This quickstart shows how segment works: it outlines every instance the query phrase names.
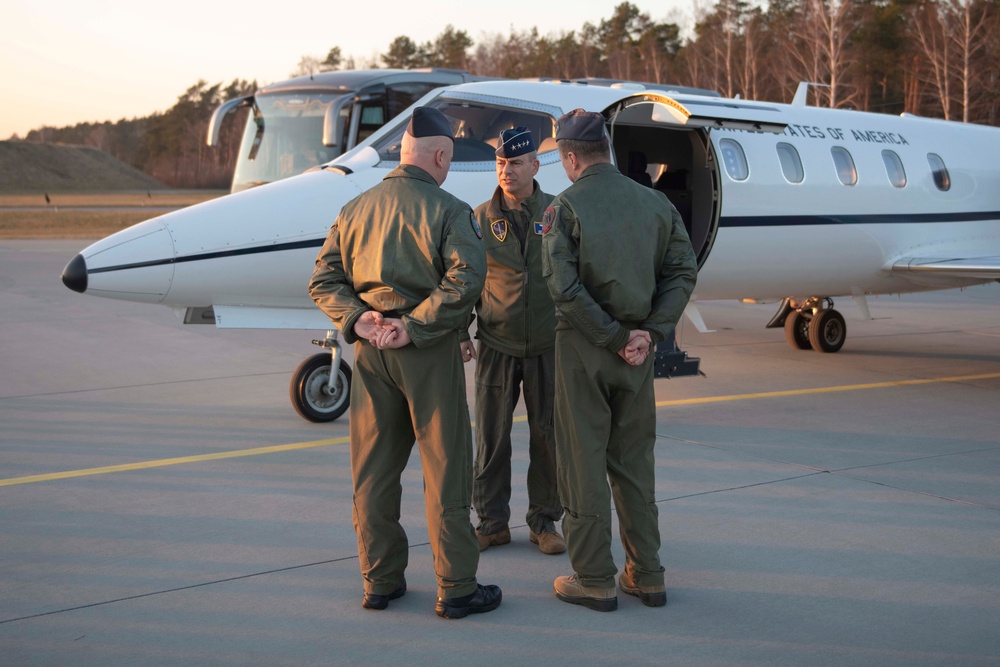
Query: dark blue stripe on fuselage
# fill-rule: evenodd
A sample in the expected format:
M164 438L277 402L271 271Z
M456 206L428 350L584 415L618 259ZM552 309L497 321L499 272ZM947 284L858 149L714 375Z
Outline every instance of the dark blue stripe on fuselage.
M143 268L229 257L235 257L315 247L320 249L325 241L325 237L300 241L244 248L225 251L221 251L136 263L111 266L92 269L88 269L88 274L93 274L139 268Z
M720 227L725 228L750 227L775 227L798 226L880 224L970 222L975 221L1000 220L1000 211L995 212L972 212L915 214L825 215L759 216L725 216L720 219Z
M824 225L839 225L968 222L1000 219L1000 211L994 212L973 212L917 214L829 215L755 216L725 216L720 219L720 228L809 226ZM325 237L299 241L190 255L174 258L88 269L88 275L129 269L144 268L229 257L235 257L308 248L321 248L325 241Z

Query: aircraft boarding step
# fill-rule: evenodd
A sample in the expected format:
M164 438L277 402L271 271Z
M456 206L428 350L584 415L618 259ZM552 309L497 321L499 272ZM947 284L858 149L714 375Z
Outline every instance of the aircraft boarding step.
M699 368L700 358L688 357L686 352L680 350L677 346L674 334L672 332L669 337L657 345L654 355L654 378L667 378L705 375Z

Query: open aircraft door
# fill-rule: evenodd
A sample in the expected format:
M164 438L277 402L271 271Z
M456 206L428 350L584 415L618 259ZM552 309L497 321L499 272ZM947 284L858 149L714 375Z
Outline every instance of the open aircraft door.
M638 182L663 192L680 212L693 245L700 269L705 263L716 237L722 208L722 180L718 167L719 161L709 136L710 130L724 128L744 131L782 133L786 127L777 108L757 105L743 105L736 101L705 97L684 97L677 99L660 92L644 91L623 99L604 111L608 124L615 160L621 171ZM657 346L654 359L654 377L677 377L701 374L699 358L689 358L672 336ZM706 330L693 301L685 311L699 329Z
M672 97L661 92L644 90L621 100L604 111L617 164L622 172L638 181L663 192L682 215L701 268L709 255L717 233L722 205L722 191L718 157L709 136L712 129L725 129L782 134L787 124L782 119L780 110L771 106L721 98L685 96Z

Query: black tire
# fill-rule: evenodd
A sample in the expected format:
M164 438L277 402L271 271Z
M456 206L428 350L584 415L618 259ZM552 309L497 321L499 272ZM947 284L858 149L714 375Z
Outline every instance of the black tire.
M306 420L318 423L334 421L349 408L352 373L350 366L344 361L340 361L336 393L331 395L326 391L332 363L332 354L328 353L319 353L305 359L297 368L292 376L289 387L289 393L292 405L298 414Z
M812 347L809 336L810 322L802 313L794 310L787 315L785 320L784 327L786 341L794 349L806 350Z
M831 309L824 309L818 311L813 317L809 327L809 341L814 350L826 353L834 353L840 350L846 341L846 323L843 317L838 311Z

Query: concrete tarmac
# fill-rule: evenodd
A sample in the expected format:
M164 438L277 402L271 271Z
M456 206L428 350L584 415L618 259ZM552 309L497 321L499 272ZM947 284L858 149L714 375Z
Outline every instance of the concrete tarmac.
M657 665L1000 665L1000 285L870 300L873 319L864 322L849 299L836 304L848 321L848 342L838 355L792 350L779 330L763 329L776 306L709 302L699 305L712 334L681 324L680 342L708 377L658 380L657 492L669 604L655 609L620 594L618 611L602 614L556 600L551 581L570 570L566 556L543 556L527 539L526 512L527 423L515 421L512 543L482 553L479 580L503 587L504 601L495 612L450 622L434 615L435 587L423 509L420 464L416 450L404 477L402 521L411 541L407 594L379 613L363 609L352 515L346 417L322 426L302 421L288 404L288 380L321 332L221 331L209 326L186 326L167 308L99 299L72 293L58 281L62 268L87 241L0 241L0 664L7 665Z

